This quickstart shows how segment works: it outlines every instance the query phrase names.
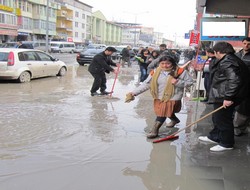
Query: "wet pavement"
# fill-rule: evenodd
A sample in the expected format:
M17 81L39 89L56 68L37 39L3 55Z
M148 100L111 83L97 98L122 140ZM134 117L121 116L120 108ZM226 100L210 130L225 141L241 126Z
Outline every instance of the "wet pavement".
M26 84L0 82L0 190L116 190L155 190L159 189L170 190L250 190L250 161L249 156L250 152L249 135L235 138L236 142L235 149L231 151L216 153L210 152L209 148L214 145L198 142L198 136L208 134L212 127L211 116L188 129L180 133L179 138L175 140L156 143L146 139L145 134L153 124L155 118L151 96L148 91L137 97L132 103L124 103L125 94L137 86L138 78L138 68L136 64L131 68L122 68L116 83L113 96L91 97L89 91L93 80L87 70L87 66L79 66L73 63L70 67L66 77L51 77L34 80ZM182 128L206 114L212 110L212 106L198 102L186 97L183 101L183 106L181 112L177 114L181 121L176 127ZM169 129L162 127L160 131L162 137L167 134L177 130L177 128ZM114 75L109 73L107 83L109 91L114 81Z

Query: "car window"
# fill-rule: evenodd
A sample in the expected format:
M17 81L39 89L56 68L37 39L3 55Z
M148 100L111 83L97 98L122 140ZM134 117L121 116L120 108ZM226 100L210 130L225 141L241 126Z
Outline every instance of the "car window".
M9 53L4 52L0 52L0 61L8 61L8 55Z
M44 53L40 52L36 52L41 61L51 61L51 57Z
M25 61L25 58L23 52L22 52L18 53L19 62L20 61Z
M36 60L37 61L38 60L35 54L35 52L23 52L24 60L27 61L32 61Z

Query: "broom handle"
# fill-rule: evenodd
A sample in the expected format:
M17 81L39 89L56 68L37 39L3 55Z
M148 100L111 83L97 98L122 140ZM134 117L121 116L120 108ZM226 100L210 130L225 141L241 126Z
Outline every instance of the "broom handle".
M114 83L113 83L110 95L111 98L113 93L114 88L118 75L120 67L120 63L118 66L117 73L115 75Z
M184 130L188 128L202 120L206 118L212 114L222 109L223 108L225 107L222 106L210 112L197 120L183 128L172 134L171 136L174 136Z

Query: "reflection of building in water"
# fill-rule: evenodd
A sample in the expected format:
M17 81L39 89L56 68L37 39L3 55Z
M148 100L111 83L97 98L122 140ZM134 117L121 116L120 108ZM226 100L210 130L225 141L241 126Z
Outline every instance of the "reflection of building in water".
M89 109L93 110L90 113L91 126L90 129L92 131L94 135L99 136L104 141L109 141L107 142L113 141L113 136L116 129L114 128L118 125L118 120L116 115L114 111L114 108L112 104L112 100L105 99L107 98L103 96L100 97L95 97L91 98L91 103L92 107Z
M136 176L140 178L145 186L148 190L155 190L159 189L164 190L176 190L181 189L181 183L183 182L181 172L181 145L173 146L169 144L161 143L163 144L153 144L153 148L150 155L150 161L145 171L134 170L130 168L126 168L123 173L124 175L129 176Z

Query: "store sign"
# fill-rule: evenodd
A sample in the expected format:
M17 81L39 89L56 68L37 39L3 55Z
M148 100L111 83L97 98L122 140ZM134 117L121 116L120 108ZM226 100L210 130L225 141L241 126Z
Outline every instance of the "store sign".
M1 29L0 31L0 35L6 35L13 36L17 36L18 34L18 32L14 30L7 30Z
M248 19L230 18L202 18L201 21L201 40L204 41L240 41L247 36L248 36L249 27L249 23Z
M189 46L198 46L198 45L200 38L200 32L195 30L192 30L190 33L190 37Z
M3 10L9 12L13 12L13 8L7 6L1 5L0 6L0 10Z
M68 37L67 40L69 42L73 42L73 38L72 37Z

